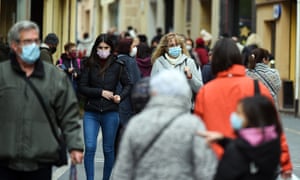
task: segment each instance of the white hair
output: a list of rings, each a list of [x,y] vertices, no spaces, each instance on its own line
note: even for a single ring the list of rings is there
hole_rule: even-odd
[[[164,70],[152,77],[151,76],[150,83],[150,90],[151,94],[163,95],[172,96],[180,96],[189,97],[191,89],[183,72],[181,72],[177,70]]]

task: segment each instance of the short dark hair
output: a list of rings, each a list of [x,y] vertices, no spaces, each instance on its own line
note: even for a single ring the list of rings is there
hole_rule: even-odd
[[[140,42],[138,46],[137,44],[137,53],[136,57],[138,58],[142,58],[143,59],[147,57],[151,57],[152,50],[151,49],[148,45],[147,43],[141,42]]]
[[[59,40],[56,34],[54,33],[50,33],[45,37],[44,42],[44,43],[53,45],[57,45],[59,42]]]
[[[69,42],[64,45],[64,49],[65,51],[69,51],[71,48],[72,47],[76,46],[76,44],[72,42]]]
[[[230,38],[223,38],[219,40],[218,40],[213,48],[212,57],[212,73],[215,75],[220,72],[229,69],[232,65],[237,64],[242,65],[242,57],[240,52],[234,41]]]
[[[124,38],[122,39],[118,42],[117,51],[118,54],[124,54],[129,55],[131,46],[132,42],[133,44],[133,39],[131,38]]]

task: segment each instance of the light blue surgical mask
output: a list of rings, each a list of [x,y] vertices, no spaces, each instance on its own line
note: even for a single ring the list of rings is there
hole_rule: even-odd
[[[40,51],[39,46],[35,43],[31,43],[33,44],[25,45],[22,47],[22,52],[20,56],[22,60],[26,63],[30,64],[34,64],[38,59],[40,56]]]
[[[235,130],[240,130],[243,126],[243,120],[239,115],[238,116],[236,112],[232,112],[230,116],[230,120],[232,128]]]
[[[181,53],[182,50],[180,46],[176,46],[174,47],[169,47],[168,50],[168,54],[173,57],[177,58]]]

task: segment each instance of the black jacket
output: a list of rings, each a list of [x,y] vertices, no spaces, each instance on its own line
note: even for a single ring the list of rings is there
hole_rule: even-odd
[[[269,142],[260,145],[256,147],[251,146],[248,142],[240,138],[231,141],[225,138],[220,144],[225,147],[226,145],[224,154],[221,160],[220,160],[214,180],[276,180],[276,171],[279,166],[280,154],[280,142],[278,138]]]
[[[118,82],[122,83],[122,91],[117,94],[121,96],[121,101],[125,99],[129,95],[132,85],[127,71],[123,62],[113,57],[113,59],[107,63],[110,63],[108,69],[104,72],[104,76],[99,74],[100,64],[96,62],[93,66],[84,68],[79,81],[79,92],[83,95],[87,97],[87,101],[85,106],[85,110],[88,111],[104,112],[109,111],[118,111],[118,104],[115,103],[102,97],[102,90],[108,90],[116,93]]]

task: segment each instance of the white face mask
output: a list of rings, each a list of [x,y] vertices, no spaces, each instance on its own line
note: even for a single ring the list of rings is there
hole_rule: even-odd
[[[190,45],[186,45],[186,48],[189,52],[192,48],[192,46]]]
[[[137,47],[133,47],[131,50],[130,55],[131,57],[135,57],[137,53]]]

